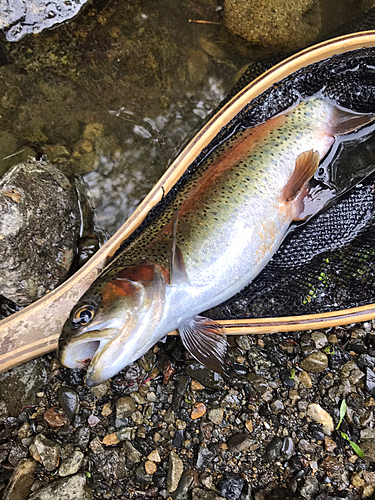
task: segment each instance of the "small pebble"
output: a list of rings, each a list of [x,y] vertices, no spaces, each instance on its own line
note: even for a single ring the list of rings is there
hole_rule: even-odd
[[[68,416],[71,419],[76,415],[79,410],[79,397],[76,391],[70,388],[70,387],[59,387],[58,394],[58,399],[61,406],[64,411]]]
[[[251,420],[247,420],[245,423],[245,426],[249,433],[252,433],[253,431],[253,424]]]
[[[327,437],[325,437],[324,440],[325,444],[325,448],[327,452],[331,453],[336,449],[337,445],[333,440]]]
[[[149,454],[147,458],[151,461],[153,462],[160,463],[161,461],[160,454],[159,456],[159,451],[156,449]]]
[[[306,371],[302,371],[299,375],[299,379],[300,381],[304,386],[305,387],[309,389],[312,387],[312,381],[310,376]]]
[[[179,482],[183,472],[183,462],[181,458],[173,451],[171,451],[169,457],[167,477],[167,489],[170,494],[177,489]]]
[[[213,408],[209,410],[208,415],[208,419],[213,423],[216,425],[220,425],[222,422],[224,414],[224,409],[222,408]]]
[[[319,351],[311,354],[300,363],[300,367],[304,370],[311,373],[320,373],[324,371],[328,366],[328,356],[324,353]]]
[[[88,417],[87,421],[90,427],[95,427],[100,421],[100,420],[96,415],[92,414]]]
[[[108,416],[112,414],[113,412],[111,408],[111,403],[106,403],[103,407],[101,414],[104,416]]]
[[[103,438],[103,441],[102,441],[104,445],[109,446],[118,444],[120,441],[117,436],[116,433],[112,433],[107,435]]]
[[[52,407],[50,408],[44,412],[43,416],[43,420],[52,428],[58,428],[69,424],[69,420],[63,415],[61,408],[57,407]]]
[[[193,379],[191,382],[191,390],[194,391],[203,390],[204,388],[204,386],[200,383],[197,381]]]
[[[77,473],[80,468],[84,458],[84,454],[80,451],[73,451],[73,453],[66,459],[62,462],[59,468],[59,476],[64,477],[69,476]]]
[[[157,465],[152,461],[148,460],[145,463],[145,470],[146,474],[151,475],[152,475],[156,472],[157,468]]]
[[[324,433],[330,435],[334,428],[333,423],[332,417],[328,413],[327,411],[322,408],[319,404],[313,403],[309,404],[307,414],[314,420],[318,423],[322,424]]]
[[[195,420],[196,419],[200,418],[205,414],[207,410],[206,406],[202,403],[196,403],[193,407],[191,414],[191,419]]]

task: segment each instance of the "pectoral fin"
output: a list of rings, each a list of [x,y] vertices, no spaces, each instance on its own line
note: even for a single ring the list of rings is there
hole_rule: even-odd
[[[200,316],[196,316],[187,323],[178,328],[183,343],[187,350],[200,362],[212,370],[218,373],[223,374],[225,370],[224,360],[228,345],[226,339],[223,328],[211,319]]]
[[[282,195],[284,201],[290,201],[296,198],[299,193],[304,186],[314,175],[318,167],[320,160],[319,153],[312,150],[301,153],[296,159],[294,172],[289,180],[283,190]]]
[[[375,114],[369,114],[357,113],[353,111],[346,109],[342,109],[335,106],[329,125],[330,130],[330,134],[335,136],[339,135],[343,135],[347,134],[372,122],[375,118]]]

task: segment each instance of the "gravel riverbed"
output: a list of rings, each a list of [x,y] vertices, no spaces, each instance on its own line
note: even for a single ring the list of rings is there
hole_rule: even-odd
[[[321,331],[255,336],[229,337],[230,347],[227,358],[228,376],[223,378],[203,367],[185,351],[178,337],[170,337],[108,382],[90,390],[84,383],[85,371],[62,368],[53,354],[28,363],[0,376],[0,494],[4,500],[95,499],[125,499],[220,500],[261,500],[277,498],[311,500],[375,498],[375,434],[373,413],[375,405],[375,326],[370,323]],[[339,429],[340,409],[345,398],[347,408]]]

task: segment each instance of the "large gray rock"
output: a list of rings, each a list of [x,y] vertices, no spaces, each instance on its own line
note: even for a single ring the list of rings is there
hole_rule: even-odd
[[[39,298],[60,284],[67,276],[75,253],[81,222],[79,207],[76,191],[66,176],[50,163],[30,160],[16,165],[8,171],[0,181],[0,294],[20,305],[26,305]]]
[[[82,473],[77,475],[54,481],[52,483],[30,495],[29,500],[57,500],[55,499],[64,500],[92,500],[92,491],[86,484],[86,478]]]
[[[73,17],[78,13],[82,6],[88,0],[61,1],[63,0],[31,0],[27,1],[13,0],[0,0],[0,27],[6,34],[7,41],[15,41],[19,40],[28,33],[37,33]]]

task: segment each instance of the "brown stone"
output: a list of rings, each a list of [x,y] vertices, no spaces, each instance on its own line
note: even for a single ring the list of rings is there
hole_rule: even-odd
[[[104,437],[102,442],[107,446],[118,444],[120,441],[117,436],[116,433],[112,433],[110,434],[109,434]]]
[[[333,440],[327,437],[326,436],[324,440],[325,444],[325,448],[327,452],[331,453],[336,449],[337,445]]]
[[[156,472],[157,468],[157,466],[153,461],[147,460],[145,463],[145,470],[147,474],[152,475]]]
[[[44,412],[43,416],[43,420],[52,428],[58,428],[63,426],[64,425],[69,425],[70,421],[64,416],[63,411],[61,408],[55,406],[50,408]]]
[[[207,410],[206,406],[202,403],[196,403],[193,407],[191,414],[191,418],[194,420],[200,418],[205,414]]]

